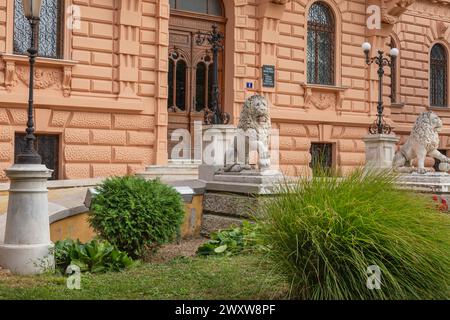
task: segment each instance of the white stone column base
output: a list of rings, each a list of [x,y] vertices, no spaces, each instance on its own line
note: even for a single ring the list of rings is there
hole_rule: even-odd
[[[0,267],[8,269],[14,274],[39,274],[54,269],[54,260],[51,249],[53,245],[50,238],[47,179],[51,176],[52,170],[47,169],[45,165],[29,164],[15,164],[5,171],[11,182],[9,192],[8,207],[5,230],[4,243],[0,245]]]
[[[12,274],[25,275],[41,274],[47,271],[53,271],[54,267],[53,244],[42,244],[22,245],[0,244],[0,264],[2,268],[10,270]]]
[[[392,169],[392,165],[394,156],[396,151],[396,145],[400,139],[394,135],[377,134],[375,135],[368,135],[363,138],[364,143],[365,141],[366,159],[366,168],[388,170]]]

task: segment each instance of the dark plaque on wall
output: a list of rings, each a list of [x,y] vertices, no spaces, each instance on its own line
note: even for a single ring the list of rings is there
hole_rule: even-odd
[[[262,79],[263,87],[267,87],[274,88],[275,86],[275,66],[271,65],[264,65],[262,68]]]

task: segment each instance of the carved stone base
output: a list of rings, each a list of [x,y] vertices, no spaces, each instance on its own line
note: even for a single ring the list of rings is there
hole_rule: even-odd
[[[237,225],[243,220],[252,220],[260,214],[265,201],[277,193],[277,189],[280,184],[284,182],[284,178],[280,171],[274,170],[259,171],[255,170],[251,170],[238,173],[232,172],[216,172],[211,179],[206,179],[206,192],[204,196],[203,205],[204,212],[203,229],[204,234],[221,229],[223,229],[231,225]]]
[[[375,135],[368,135],[363,138],[366,148],[366,167],[373,169],[388,169],[388,170],[392,168],[392,162],[395,154],[396,148],[399,138],[394,135],[379,134]]]
[[[284,179],[282,173],[276,170],[270,170],[262,171],[251,170],[247,171],[243,171],[239,173],[231,172],[219,172],[215,173],[212,181],[207,181],[206,189],[209,191],[217,191],[235,193],[247,195],[256,194],[273,194],[277,192],[277,187]]]
[[[400,187],[416,191],[429,193],[442,194],[446,194],[450,197],[450,174],[443,172],[432,172],[428,173],[422,174],[417,173],[405,174],[399,176],[397,183]]]

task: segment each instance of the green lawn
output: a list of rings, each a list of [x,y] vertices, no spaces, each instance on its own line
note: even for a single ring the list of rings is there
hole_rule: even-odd
[[[0,299],[164,299],[278,299],[286,297],[287,286],[270,272],[266,263],[257,256],[243,255],[245,256],[227,257],[192,258],[177,259],[165,264],[142,264],[129,270],[118,273],[96,274],[82,274],[81,290],[69,290],[66,286],[66,278],[61,276],[49,275],[30,277],[8,276],[0,275]]]

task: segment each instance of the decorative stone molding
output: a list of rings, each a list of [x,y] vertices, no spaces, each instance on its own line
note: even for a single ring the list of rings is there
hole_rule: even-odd
[[[71,92],[71,88],[72,72],[72,67],[66,67],[68,66],[64,67],[62,85],[63,93],[65,97],[69,97]]]
[[[34,76],[34,89],[45,89],[53,87],[61,88],[62,84],[62,77],[60,71],[48,69],[36,68]],[[25,66],[17,66],[15,72],[19,80],[27,86],[29,85],[29,68]]]
[[[379,0],[381,1],[380,5],[381,11],[382,22],[389,25],[393,25],[398,22],[400,15],[407,10],[409,6],[413,4],[417,0]]]
[[[118,0],[118,5],[116,13],[116,44],[118,49],[117,80],[119,83],[118,93],[120,98],[136,98],[138,93],[139,69],[136,67],[139,65],[140,43],[140,32],[142,12],[142,0]]]
[[[449,29],[449,24],[447,24],[441,21],[438,21],[436,25],[437,33],[437,37],[441,39],[444,39],[446,34]]]
[[[169,29],[169,23],[170,9],[168,1],[158,1],[155,3],[156,11],[156,62],[155,105],[155,122],[154,163],[158,165],[166,165],[168,160],[167,130],[168,122],[168,112],[167,108],[168,100],[168,61]]]
[[[262,0],[259,4],[258,10],[259,32],[258,36],[261,46],[261,51],[259,57],[259,66],[261,69],[263,65],[276,65],[277,58],[276,56],[278,40],[278,26],[283,14],[285,10],[285,4],[290,0]],[[266,88],[261,86],[259,89],[262,94],[264,92],[271,93],[275,92],[275,88]]]
[[[16,83],[15,68],[15,62],[13,61],[6,61],[5,64],[5,87],[8,92],[11,92],[12,88],[14,87]]]
[[[326,110],[335,106],[335,110],[338,111],[342,109],[342,103],[345,97],[345,92],[347,89],[346,87],[330,86],[323,85],[309,84],[304,83],[302,84],[304,91],[305,109],[310,109],[312,106],[320,110]]]
[[[35,80],[35,89],[45,89],[54,87],[63,90],[63,95],[66,97],[70,96],[71,90],[72,69],[77,63],[76,61],[68,60],[61,60],[37,57],[36,61]],[[5,76],[4,85],[8,93],[16,86],[19,81],[28,86],[29,82],[29,75],[28,56],[11,54],[1,54],[1,58],[5,65]]]
[[[436,0],[432,1],[426,0],[416,0],[413,5],[409,8],[412,12],[427,16],[434,17],[441,17],[443,21],[449,21],[450,13],[450,1],[446,0]]]

